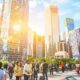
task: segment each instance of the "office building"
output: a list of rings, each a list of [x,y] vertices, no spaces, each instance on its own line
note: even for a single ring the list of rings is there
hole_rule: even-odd
[[[33,56],[35,57],[42,58],[46,56],[45,51],[45,37],[37,34],[38,33],[34,32],[33,37]]]
[[[72,55],[74,58],[78,57],[76,58],[80,57],[80,28],[75,29],[73,32],[72,31],[69,35],[69,41],[70,45],[72,48]]]
[[[58,42],[59,40],[60,31],[59,26],[59,20],[58,7],[56,5],[52,5],[45,8],[45,26],[46,30],[45,28],[46,32],[45,30],[46,34],[45,37],[46,35],[46,39],[45,43],[46,41],[45,45],[49,46],[49,44],[52,46],[51,49],[52,47],[51,51],[52,51],[51,54],[54,55],[52,54],[56,52],[52,50],[55,50],[53,48],[54,43]],[[48,46],[47,48],[49,48]]]
[[[5,43],[5,39],[6,41],[8,39],[8,35],[9,23],[10,16],[11,4],[11,0],[7,0],[7,4],[5,1],[6,0],[3,0],[3,1],[2,5],[3,3],[2,8],[1,21],[1,37]]]
[[[3,40],[3,44],[6,44],[4,43],[8,44],[8,47],[7,47],[9,52],[7,53],[12,53],[16,52],[16,53],[20,51],[21,51],[21,54],[25,48],[26,50],[27,48],[28,38],[27,40],[28,36],[28,19],[29,11],[28,0],[3,0],[2,12],[1,17],[0,26],[1,24],[0,28],[1,34],[0,35]],[[16,26],[20,26],[20,30],[21,30],[20,34],[16,35],[15,36],[15,32],[18,33],[16,32],[18,31],[14,31],[14,27]],[[12,37],[14,37],[15,40],[13,41],[17,40],[16,43],[9,43],[9,39]],[[12,50],[9,46],[14,46],[16,47],[12,47]],[[19,45],[17,46],[21,46],[19,47],[15,46],[19,43]]]
[[[28,42],[27,55],[29,56],[33,56],[33,35],[34,33],[30,27],[28,29],[28,36],[29,34],[28,38]]]
[[[17,36],[18,41],[19,39],[18,43],[19,41],[23,51],[23,48],[26,48],[27,50],[28,38],[28,19],[29,11],[28,0],[12,0],[11,8],[10,19],[9,32],[9,37],[14,35],[14,34],[18,32],[16,31],[14,31],[14,27],[17,26],[19,26],[21,31],[20,32]],[[17,41],[16,44],[18,44]],[[15,36],[14,38],[16,38]],[[20,50],[21,50],[21,49],[20,48]]]

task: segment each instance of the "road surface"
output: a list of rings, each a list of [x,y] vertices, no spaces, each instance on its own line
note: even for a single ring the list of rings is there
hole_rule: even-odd
[[[48,80],[61,80],[66,77],[68,76],[72,76],[76,78],[78,80],[80,80],[80,75],[76,75],[78,74],[74,71],[67,71],[63,73],[62,72],[56,73],[55,71],[53,76],[51,76],[48,72]],[[15,76],[13,80],[17,80],[15,78]],[[40,73],[39,76],[41,75]],[[7,80],[9,80],[8,78]],[[24,80],[24,79],[23,78],[23,80]]]

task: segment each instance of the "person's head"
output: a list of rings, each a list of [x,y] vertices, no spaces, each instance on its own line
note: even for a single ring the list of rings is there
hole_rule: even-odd
[[[4,64],[4,68],[7,69],[8,68],[8,64]]]
[[[43,58],[43,62],[46,62],[45,58],[44,60]]]
[[[22,67],[22,63],[20,62],[18,62],[18,66],[21,67]]]
[[[19,66],[19,62],[17,60],[16,65]]]
[[[0,70],[2,67],[2,62],[0,62]]]
[[[12,61],[12,64],[14,64],[14,61]]]
[[[30,61],[28,60],[25,62],[28,64],[30,64]]]

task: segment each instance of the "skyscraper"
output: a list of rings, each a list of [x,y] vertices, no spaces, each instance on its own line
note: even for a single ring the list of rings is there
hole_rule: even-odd
[[[28,40],[27,42],[28,34],[28,15],[29,11],[27,10],[29,10],[28,5],[28,0],[12,0],[11,10],[10,19],[9,33],[9,37],[10,36],[14,35],[15,31],[14,32],[14,27],[18,25],[19,27],[20,25],[21,33],[19,34],[20,38],[17,39],[20,40],[20,44],[25,48],[27,48],[27,44]]]
[[[45,9],[45,27],[47,28],[45,30],[46,30],[46,35],[45,36],[46,36],[46,39],[47,41],[46,42],[47,45],[49,46],[49,44],[47,44],[47,42],[52,44],[52,49],[51,50],[52,50],[52,54],[53,54],[53,45],[54,45],[54,43],[58,42],[59,40],[60,31],[59,31],[60,29],[59,29],[59,15],[58,15],[58,7],[56,5],[52,5],[50,6]],[[51,38],[49,39],[49,38]],[[50,40],[50,39],[52,39]]]
[[[2,49],[3,53],[6,53],[7,51],[7,44],[8,36],[9,22],[10,16],[11,4],[11,0],[3,0],[2,5],[2,11],[1,15],[0,28],[0,36],[3,42]]]
[[[5,5],[5,0],[3,0],[1,10],[2,8],[0,18],[0,34],[1,36],[1,31],[3,18],[3,14]]]
[[[41,58],[46,57],[45,52],[45,37],[41,35],[39,35],[35,32],[34,31],[33,38],[33,56],[36,57]]]
[[[7,40],[8,36],[8,32],[9,24],[10,15],[11,5],[11,0],[6,0],[8,1],[4,0],[3,0],[3,4],[1,17],[1,36],[4,41]]]
[[[80,28],[75,29],[73,32],[72,31],[69,35],[69,42],[72,49],[72,55],[74,58],[78,57],[76,58],[80,57]]]

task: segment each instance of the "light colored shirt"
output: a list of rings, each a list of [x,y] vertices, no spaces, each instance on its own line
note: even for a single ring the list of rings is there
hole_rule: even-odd
[[[21,67],[20,67],[16,65],[14,69],[14,72],[15,76],[21,76],[22,74],[22,72]]]
[[[8,70],[4,69],[4,73],[7,79],[8,78],[9,78]]]
[[[0,69],[0,80],[2,80],[5,74],[3,70]]]
[[[31,75],[32,71],[31,72],[32,67],[31,64],[25,64],[23,70],[23,74],[27,75]]]
[[[76,64],[76,67],[80,67],[80,64]]]

